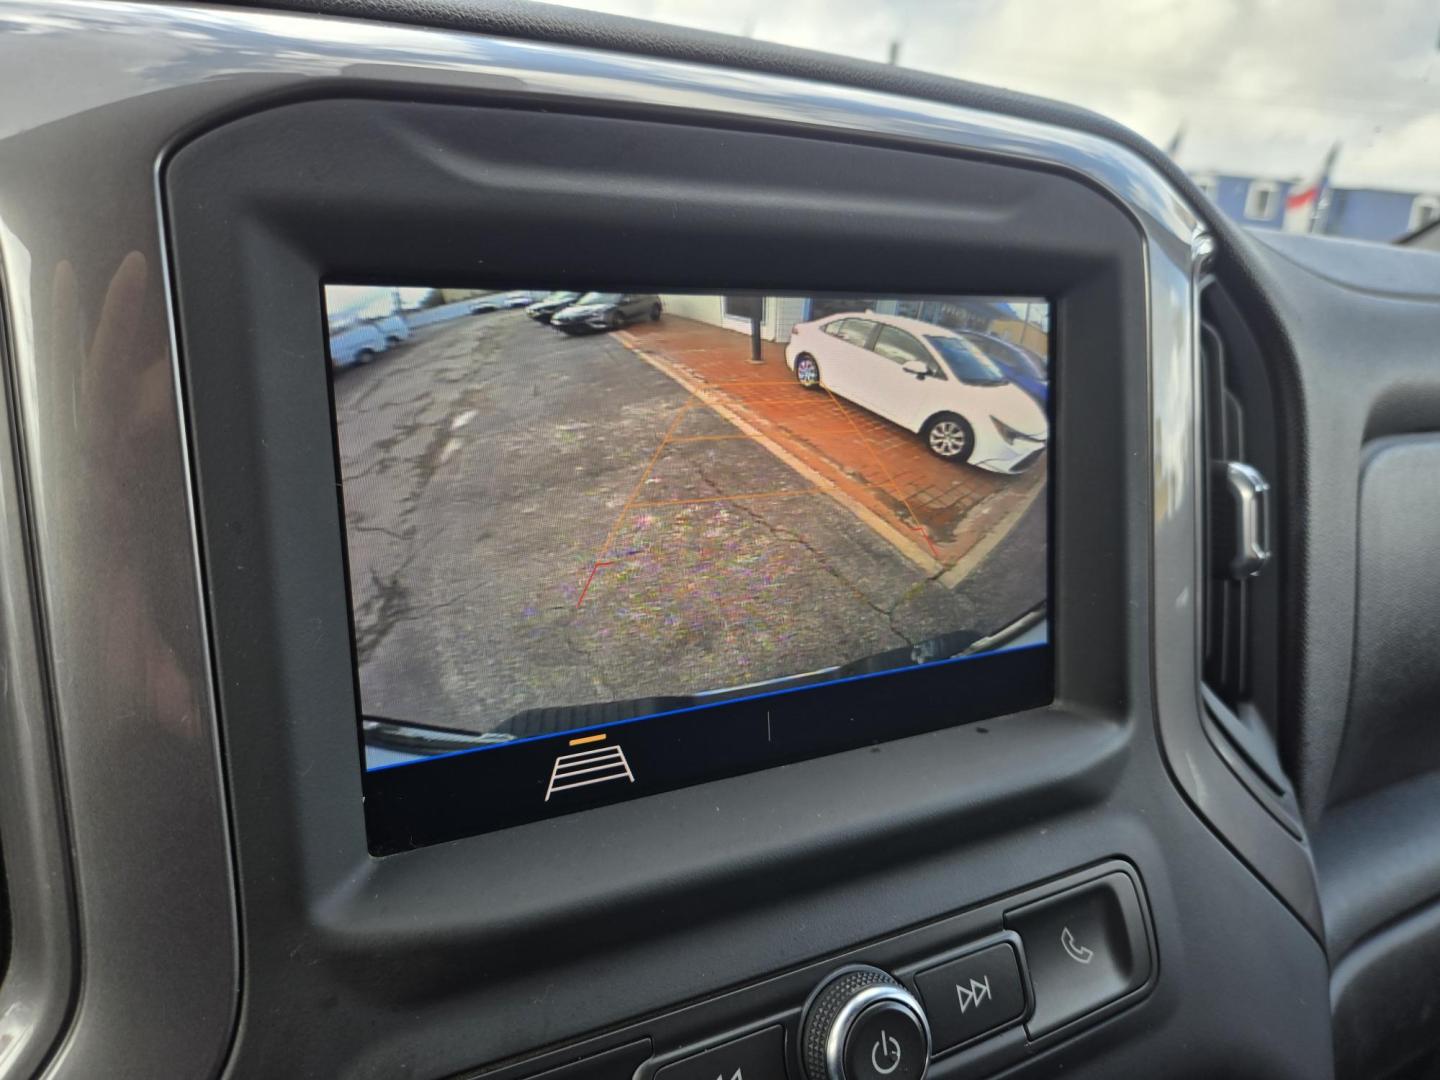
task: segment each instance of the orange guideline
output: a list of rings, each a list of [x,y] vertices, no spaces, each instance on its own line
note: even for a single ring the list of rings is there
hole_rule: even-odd
[[[692,404],[688,399],[677,411],[646,466],[640,478],[616,517],[602,544],[598,550],[576,604],[576,611],[581,607],[596,574],[602,566],[614,564],[617,560],[606,560],[602,558],[610,546],[624,518],[631,508],[642,489],[680,420]]]

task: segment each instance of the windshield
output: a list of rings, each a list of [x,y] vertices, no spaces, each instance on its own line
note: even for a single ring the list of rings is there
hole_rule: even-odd
[[[619,301],[621,294],[594,292],[589,292],[580,297],[576,306],[589,305],[613,304]]]
[[[943,359],[947,367],[963,382],[974,385],[998,385],[1009,381],[1000,366],[966,340],[955,336],[927,335],[926,340]]]
[[[739,0],[721,5],[682,0],[593,0],[586,7],[902,67],[1042,96],[1096,111],[1131,128],[1167,153],[1222,213],[1249,229],[1321,234],[1377,243],[1409,242],[1440,219],[1440,47],[1440,11],[1433,0],[1399,0],[1366,6],[1350,0],[1267,0],[1263,3],[1137,3],[1133,0],[1062,4],[1047,0],[988,0],[966,5],[900,0],[879,5],[852,0],[816,0],[802,5]]]
[[[1037,356],[1029,351],[1012,343],[996,338],[966,335],[965,340],[1006,369],[1017,369],[1019,373],[1042,382],[1048,382],[1048,373],[1044,364]]]
[[[573,292],[562,292],[552,292],[546,295],[541,302],[575,301],[580,294]]]

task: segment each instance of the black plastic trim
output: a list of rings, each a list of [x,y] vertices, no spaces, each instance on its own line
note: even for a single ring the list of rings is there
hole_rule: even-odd
[[[1307,932],[1214,837],[1170,784],[1156,740],[1148,660],[1149,434],[1144,254],[1136,223],[1089,186],[1049,172],[895,148],[672,123],[428,104],[340,101],[287,106],[228,124],[177,151],[165,175],[188,406],[245,918],[245,1002],[233,1067],[246,1073],[452,1071],[595,1031],[1017,887],[1048,871],[1123,852],[1144,875],[1166,956],[1200,928],[1239,918],[1270,942],[1264,969],[1241,947],[1179,965],[1145,1035],[1122,1044],[1084,1037],[1055,1048],[1069,1065],[1151,1056],[1181,1034],[1219,1024],[1285,1076],[1323,1075],[1324,1011],[1274,993],[1267,1018],[1241,1012],[1205,977],[1218,965],[1262,984],[1315,980],[1324,962]],[[658,281],[705,291],[742,279],[755,288],[845,289],[1040,291],[1055,295],[1062,456],[1055,464],[1057,707],[933,733],[376,861],[365,852],[318,289],[324,277],[488,283],[554,276],[560,265],[567,280]],[[582,169],[591,185],[558,204],[536,180]],[[867,250],[863,268],[829,254],[848,242]],[[749,197],[760,163],[773,196]],[[1177,1012],[1181,993],[1210,1005]],[[474,253],[493,255],[479,275]]]

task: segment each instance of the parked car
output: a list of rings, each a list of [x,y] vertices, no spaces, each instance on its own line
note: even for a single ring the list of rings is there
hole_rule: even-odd
[[[470,306],[470,315],[477,315],[496,311],[501,309],[503,298],[496,295],[491,295],[477,300]]]
[[[525,310],[527,315],[538,322],[549,323],[553,315],[557,312],[576,303],[582,295],[576,292],[552,292],[541,299],[527,306]]]
[[[339,369],[370,362],[387,349],[389,344],[384,333],[371,323],[358,322],[342,328],[333,328],[329,338],[329,355],[332,368]]]
[[[538,294],[532,291],[524,290],[509,292],[500,301],[500,306],[505,309],[510,309],[526,307],[536,301]]]
[[[411,331],[404,318],[396,313],[377,320],[373,324],[376,329],[382,333],[388,345],[396,345],[409,339]]]
[[[923,436],[930,450],[942,458],[1002,473],[1018,473],[1032,466],[1044,450],[1049,436],[1045,412],[1032,397],[1009,379],[1002,367],[957,331],[908,318],[869,311],[838,314],[794,327],[785,360],[803,387],[824,388]]]
[[[1043,407],[1048,403],[1048,368],[1044,360],[1030,349],[994,335],[970,331],[956,331],[964,338],[973,344],[999,365],[1011,381],[1031,395]]]
[[[632,294],[591,292],[584,295],[572,306],[561,309],[552,316],[551,325],[572,334],[595,330],[613,330],[632,322],[648,318],[653,321],[661,318],[662,308],[659,296],[654,294]]]

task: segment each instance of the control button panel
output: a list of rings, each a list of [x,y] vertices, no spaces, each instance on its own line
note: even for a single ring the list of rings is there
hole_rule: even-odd
[[[723,1043],[664,1066],[655,1075],[655,1080],[786,1080],[783,1028],[777,1025]]]
[[[575,1045],[483,1071],[484,1080],[927,1080],[932,1070],[952,1080],[1002,1074],[1120,1010],[1137,1007],[1155,979],[1157,964],[1150,910],[1138,867],[1116,857],[852,949],[841,959],[820,959],[708,999],[687,1004]]]
[[[1138,988],[1148,979],[1152,964],[1145,926],[1137,894],[1128,874],[1116,872],[1005,914],[1005,925],[1019,933],[1025,951],[1035,999],[1035,1009],[1026,1029],[1031,1038],[1038,1038]]]
[[[958,1046],[1021,1019],[1026,1011],[1026,997],[1017,954],[1013,945],[1002,942],[921,972],[914,976],[931,1028],[935,1051],[939,1052]]]

